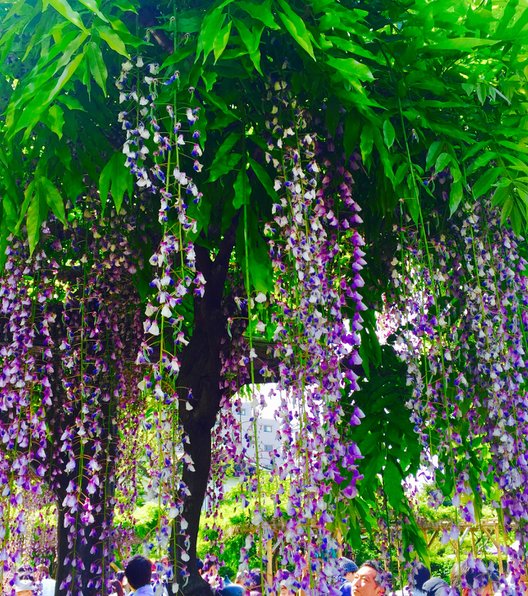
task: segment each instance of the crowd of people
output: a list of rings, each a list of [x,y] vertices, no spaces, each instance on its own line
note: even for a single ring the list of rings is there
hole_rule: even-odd
[[[340,579],[336,584],[336,591],[341,596],[491,596],[499,594],[510,596],[528,596],[528,588],[500,583],[497,569],[492,565],[487,567],[480,563],[471,564],[466,561],[454,565],[449,583],[438,577],[432,577],[429,569],[422,564],[417,564],[413,568],[408,587],[394,592],[387,588],[387,575],[377,561],[371,560],[365,561],[358,567],[354,561],[344,557],[339,560]],[[169,596],[168,584],[173,580],[168,556],[154,562],[143,556],[137,555],[129,560],[123,571],[117,571],[112,584],[112,596]],[[234,581],[220,577],[218,566],[215,562],[210,562],[205,566],[200,562],[200,572],[209,583],[217,596],[258,596],[264,593],[262,589],[263,584],[261,571],[257,569],[241,572]],[[26,566],[19,567],[13,578],[12,585],[17,596],[55,596],[55,580],[51,578],[46,565],[39,565],[36,569]],[[297,596],[305,593],[288,580],[282,580],[277,589],[280,596]],[[528,575],[521,580],[528,586]]]

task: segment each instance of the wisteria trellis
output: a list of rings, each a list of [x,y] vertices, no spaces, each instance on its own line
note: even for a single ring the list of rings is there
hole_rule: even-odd
[[[329,529],[332,516],[325,500],[335,481],[343,481],[342,470],[352,471],[359,452],[351,445],[341,445],[337,425],[343,414],[339,404],[344,376],[355,385],[357,377],[351,368],[362,362],[357,353],[363,303],[356,289],[362,286],[360,271],[364,263],[361,247],[364,243],[354,226],[361,222],[358,206],[351,198],[352,174],[342,169],[334,181],[328,173],[318,190],[321,169],[317,162],[316,137],[308,133],[307,115],[291,98],[284,83],[276,82],[269,90],[270,110],[266,161],[278,169],[274,185],[282,199],[272,207],[273,218],[265,229],[278,281],[274,293],[240,296],[251,325],[256,306],[270,300],[275,314],[272,359],[280,362],[277,380],[285,395],[282,431],[286,444],[297,446],[284,461],[278,452],[276,472],[281,480],[298,478],[290,483],[287,530],[283,533],[283,564],[296,566],[290,583],[312,590],[329,589],[336,569],[331,555],[338,547]],[[177,377],[180,366],[177,354],[189,341],[182,329],[183,316],[174,315],[193,282],[195,296],[203,297],[209,289],[202,274],[193,272],[195,248],[187,233],[198,225],[186,215],[188,203],[205,201],[183,165],[203,152],[198,143],[198,110],[181,101],[181,90],[162,115],[158,114],[156,68],[151,66],[141,79],[149,85],[149,91],[142,94],[140,85],[127,92],[126,82],[136,83],[138,77],[129,75],[134,66],[128,62],[118,83],[123,101],[134,100],[140,106],[119,116],[127,136],[124,151],[141,188],[154,189],[158,183],[161,202],[160,221],[165,230],[159,249],[149,260],[160,272],[152,284],[158,290],[156,303],[147,305],[146,336],[160,337],[159,365],[154,361],[153,373],[142,385],[153,390],[157,400],[164,404],[158,422],[159,440],[165,427],[163,461],[169,466],[171,451],[184,454],[184,468],[193,470],[194,463],[182,446],[174,447],[174,439],[185,441],[186,435],[177,420],[169,421],[166,406],[178,399],[174,388],[171,396],[163,387],[167,375]],[[150,487],[158,490],[158,498],[177,516],[182,514],[185,498],[180,495],[189,488],[174,479],[177,462],[173,461],[170,475],[152,466],[154,473],[165,478],[165,487],[158,481]],[[325,274],[332,262],[344,257],[338,243],[348,236],[351,240],[355,277],[351,290]],[[222,374],[230,379],[229,361],[237,374],[244,367],[246,381],[255,380],[254,361],[258,356],[251,346],[251,333],[246,355],[225,356]],[[347,296],[358,305],[352,331],[348,331],[341,311]],[[352,474],[342,492],[344,499],[354,496],[357,475]],[[235,430],[237,426],[226,413],[215,436],[226,436],[225,422]],[[190,390],[187,399],[180,397],[178,405],[188,411],[196,407]],[[177,551],[178,572],[195,554]],[[224,407],[242,382],[238,377],[232,387],[226,384]],[[300,329],[307,335],[303,358],[297,359]],[[175,349],[165,347],[165,328],[169,330]],[[148,359],[152,341],[146,343],[140,360]],[[258,509],[252,517],[256,527],[264,521]],[[307,564],[319,570],[300,579]],[[314,386],[323,372],[328,382],[321,388]],[[288,288],[299,282],[297,295],[289,295]],[[248,481],[259,492],[259,476]],[[196,158],[191,165],[196,173],[202,169]],[[332,212],[343,202],[345,215]],[[153,153],[155,163],[148,168],[148,154]],[[253,329],[262,332],[265,325],[260,321]],[[279,124],[277,113],[285,117],[287,124]],[[135,68],[143,69],[143,59],[136,60]],[[352,364],[341,372],[342,359]],[[166,83],[177,85],[178,73]],[[353,419],[358,422],[362,412],[357,411]],[[234,454],[243,455],[245,450],[235,449]],[[277,511],[283,499],[278,494]],[[190,156],[185,145],[192,146]],[[152,137],[154,147],[147,146]],[[183,549],[191,543],[183,541]],[[316,547],[322,556],[315,556]]]
[[[28,262],[24,247],[14,244],[10,250],[3,294],[3,316],[10,320],[4,352],[3,443],[17,447],[13,460],[3,460],[8,495],[15,506],[20,498],[13,485],[28,489],[36,476],[49,475],[67,528],[71,529],[62,561],[64,593],[74,593],[88,559],[78,554],[89,543],[95,549],[85,588],[98,594],[111,556],[111,513],[100,525],[96,523],[99,508],[111,510],[114,498],[106,491],[114,471],[98,459],[100,437],[110,446],[118,436],[110,431],[116,414],[108,409],[107,428],[98,425],[100,405],[115,406],[114,397],[136,396],[136,376],[121,369],[140,336],[146,337],[137,364],[151,363],[151,371],[139,384],[152,415],[142,422],[154,429],[155,440],[145,452],[152,473],[148,487],[168,513],[160,526],[161,545],[165,548],[172,542],[173,558],[178,563],[176,582],[184,585],[188,578],[181,571],[194,572],[193,541],[186,534],[187,520],[181,517],[189,491],[176,470],[192,472],[193,460],[185,447],[188,439],[180,423],[182,412],[194,411],[199,397],[179,385],[180,354],[193,336],[184,314],[193,300],[208,296],[207,272],[199,270],[196,241],[201,223],[195,206],[208,199],[192,179],[202,171],[198,113],[193,93],[177,91],[177,102],[156,103],[160,86],[177,85],[178,73],[166,81],[159,80],[157,66],[145,66],[141,58],[127,64],[119,81],[127,112],[120,113],[127,139],[123,151],[141,192],[137,203],[159,201],[158,219],[162,233],[158,248],[150,257],[153,291],[142,322],[137,313],[120,319],[122,304],[138,305],[131,282],[137,262],[124,238],[104,236],[94,223],[90,247],[79,251],[63,265],[83,274],[60,284],[54,275],[61,260],[52,260],[63,249],[54,236],[50,240],[51,253],[41,253]],[[319,593],[330,589],[334,570],[331,557],[337,545],[331,532],[332,515],[326,498],[335,482],[342,487],[342,498],[355,496],[357,476],[354,463],[360,456],[354,444],[342,445],[336,425],[342,418],[340,402],[345,377],[353,389],[358,381],[353,370],[362,363],[357,353],[364,306],[361,295],[364,242],[356,227],[362,226],[358,204],[351,196],[356,158],[339,166],[319,160],[324,136],[311,130],[310,114],[296,105],[285,84],[275,80],[269,90],[265,161],[274,170],[273,186],[279,198],[264,229],[274,268],[274,291],[258,292],[239,271],[225,271],[243,317],[259,320],[259,304],[272,303],[274,352],[268,359],[280,361],[276,377],[284,396],[280,414],[283,433],[292,449],[275,455],[278,478],[291,478],[281,542],[281,565],[292,570],[284,575],[292,585]],[[483,220],[478,214],[469,214],[457,233],[466,240],[466,252],[456,253],[454,262],[444,265],[428,292],[423,276],[418,287],[396,293],[397,299],[418,300],[413,312],[420,319],[417,326],[420,363],[427,356],[425,393],[430,399],[413,403],[422,431],[436,420],[457,418],[461,404],[469,405],[469,436],[485,437],[494,456],[508,524],[515,526],[524,544],[523,525],[517,526],[527,507],[520,492],[525,465],[517,425],[523,423],[522,325],[526,325],[526,313],[514,301],[526,295],[521,260],[515,269],[499,259],[495,267],[449,285],[458,300],[464,298],[466,324],[451,335],[428,318],[450,275],[460,276],[459,254],[467,254],[466,270],[479,273],[501,243],[487,231],[480,237],[472,228]],[[447,392],[454,347],[488,358],[475,360],[473,373],[493,377],[492,394]],[[248,373],[258,355],[239,334],[238,343],[221,343],[222,395],[225,406],[241,381],[234,386],[225,381],[241,372],[244,383],[256,375]],[[75,413],[60,435],[63,469],[38,450],[46,445],[45,411],[52,390],[60,386],[66,394],[65,413]],[[61,355],[65,373],[58,383],[43,351],[43,365],[33,356],[35,325],[42,345],[53,344]],[[98,386],[109,365],[100,355],[99,335],[107,328],[117,345],[108,354],[118,386]],[[463,469],[458,469],[453,445],[462,440],[454,427],[444,448],[448,465],[456,466],[458,495],[467,495],[469,481]],[[402,266],[414,264],[407,256],[416,254],[417,263],[425,262],[420,242],[403,251]],[[64,311],[59,312],[61,339],[47,335],[49,324],[56,321],[51,304]],[[419,390],[424,373],[409,354],[410,375]],[[516,239],[505,233],[503,243],[511,258]],[[81,297],[69,308],[70,291],[81,287]],[[501,423],[493,426],[481,412],[493,411]],[[489,340],[491,329],[504,333],[505,342]],[[342,309],[345,304],[353,311],[349,331]],[[243,175],[235,199],[244,207]],[[353,268],[350,285],[336,273]],[[472,516],[470,501],[461,496],[464,514]],[[112,333],[137,330],[132,341]],[[507,309],[497,279],[506,284]],[[218,427],[216,437],[226,437],[226,425]],[[462,377],[453,378],[453,386],[464,388]],[[255,527],[262,523],[260,510],[254,513]],[[225,304],[225,319],[237,314]],[[362,412],[356,411],[351,422],[359,424]],[[12,530],[8,507],[4,508],[5,520]],[[243,351],[230,354],[229,347],[239,346]],[[67,484],[57,477],[73,474]],[[104,310],[112,304],[116,318]],[[71,369],[76,370],[76,383],[71,380]],[[433,269],[429,262],[425,271],[429,276]],[[141,409],[130,408],[141,419]],[[258,488],[260,478],[249,479]],[[106,272],[113,280],[105,286]],[[240,225],[247,233],[247,218]],[[448,249],[437,251],[443,259]]]

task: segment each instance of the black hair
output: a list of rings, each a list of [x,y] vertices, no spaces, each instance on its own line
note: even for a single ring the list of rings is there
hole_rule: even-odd
[[[140,555],[137,555],[130,559],[125,569],[125,575],[131,587],[135,590],[146,585],[149,585],[151,581],[152,571],[152,565],[150,560]]]
[[[362,567],[367,566],[375,570],[377,574],[375,580],[378,585],[380,585],[381,575],[383,571],[379,563],[375,560],[368,560],[364,562],[363,562],[361,566]]]

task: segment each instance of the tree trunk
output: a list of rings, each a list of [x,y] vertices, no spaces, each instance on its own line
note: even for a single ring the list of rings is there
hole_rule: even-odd
[[[234,221],[232,229],[225,238],[216,260],[212,262],[206,249],[196,247],[198,269],[202,272],[206,280],[204,296],[195,298],[194,327],[193,336],[182,354],[181,367],[178,383],[182,389],[180,393],[180,420],[188,440],[183,447],[192,459],[194,472],[184,465],[183,479],[191,493],[184,500],[183,517],[189,525],[183,533],[176,519],[173,527],[173,539],[177,549],[173,555],[177,581],[180,586],[179,593],[188,596],[208,596],[214,593],[211,588],[201,577],[197,568],[196,547],[201,513],[211,466],[211,432],[220,408],[221,397],[220,380],[222,340],[226,334],[226,316],[223,310],[224,289],[231,251],[233,246],[236,221]],[[185,408],[190,390],[192,410]],[[189,557],[188,561],[182,559],[183,552]],[[181,569],[186,571],[184,580]]]
[[[189,440],[186,450],[191,457],[193,462],[194,472],[189,471],[188,466],[183,469],[183,480],[191,493],[191,497],[185,500],[183,514],[189,525],[186,532],[191,546],[187,551],[190,558],[188,565],[190,573],[189,581],[182,592],[187,595],[204,596],[212,593],[211,588],[200,576],[196,567],[197,554],[196,549],[202,505],[205,497],[211,462],[211,428],[199,421],[190,421],[184,426]],[[179,549],[184,548],[183,538],[180,534]]]
[[[103,558],[109,554],[109,541],[104,537],[105,529],[111,521],[102,514],[95,517],[95,521],[90,526],[76,527],[74,547],[72,549],[70,530],[64,527],[66,508],[59,504],[57,540],[57,563],[55,596],[103,596],[108,593],[105,584],[106,579],[104,574],[105,566]],[[82,561],[82,568],[74,568],[71,564],[72,555],[78,560]],[[62,583],[66,583],[65,587],[61,589]]]

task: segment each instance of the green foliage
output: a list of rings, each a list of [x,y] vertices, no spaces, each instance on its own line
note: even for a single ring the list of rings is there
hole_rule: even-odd
[[[349,521],[348,525],[339,528],[353,550],[361,548],[365,531],[371,536],[378,531],[378,520],[381,516],[390,527],[393,519],[406,519],[402,535],[404,548],[412,544],[420,557],[427,562],[428,556],[423,534],[418,526],[412,507],[403,490],[404,481],[418,471],[422,448],[417,434],[409,418],[409,414],[403,404],[410,396],[410,388],[405,384],[406,374],[405,368],[390,346],[380,346],[379,359],[375,366],[371,363],[369,379],[362,382],[361,389],[353,393],[353,399],[347,414],[352,415],[356,406],[365,414],[359,426],[343,426],[342,432],[357,444],[363,457],[359,464],[358,496],[350,502],[348,511],[340,511],[340,517]]]
[[[123,167],[122,134],[116,116],[122,109],[114,82],[123,60],[140,55],[147,61],[161,63],[161,77],[180,71],[180,90],[192,86],[202,111],[204,167],[197,180],[208,201],[205,206],[190,208],[197,221],[196,242],[214,254],[229,228],[238,225],[235,257],[239,268],[250,280],[250,290],[270,291],[272,270],[262,228],[276,199],[273,165],[263,159],[272,104],[268,99],[269,90],[286,84],[299,104],[309,108],[321,140],[332,138],[338,160],[359,152],[362,162],[355,176],[358,202],[363,206],[364,233],[372,254],[383,260],[393,243],[389,232],[399,204],[403,204],[415,222],[428,223],[431,212],[442,200],[447,205],[446,218],[456,213],[463,199],[477,201],[489,195],[502,211],[503,221],[519,232],[528,229],[527,58],[528,8],[518,1],[414,0],[400,4],[386,0],[271,0],[152,2],[129,0],[20,0],[0,3],[0,255],[4,252],[9,234],[26,234],[32,251],[38,244],[41,225],[52,211],[62,223],[77,218],[77,197],[99,191],[102,202],[101,217],[109,217],[105,205],[110,198],[117,210],[135,204],[131,176]],[[402,480],[418,468],[420,449],[405,408],[405,373],[388,347],[381,348],[375,336],[374,310],[365,314],[362,353],[365,382],[354,398],[366,416],[359,428],[343,428],[343,433],[358,443],[362,452],[360,495],[340,517],[352,520],[344,535],[359,549],[362,528],[375,532],[380,489],[385,490],[387,511],[410,519],[404,538],[424,555],[423,542],[402,491]],[[371,257],[366,294],[375,306],[387,282],[375,257]],[[481,462],[475,445],[471,447],[471,482],[479,483]],[[156,217],[145,217],[145,237],[158,238],[159,230]],[[137,274],[142,297],[148,294],[148,270]],[[446,197],[437,182],[440,174],[448,178]],[[160,104],[172,98],[173,90],[167,87],[160,95]],[[452,479],[446,476],[443,489],[449,495]]]
[[[451,174],[450,213],[454,213],[470,187],[475,200],[495,192],[495,202],[518,232],[526,226],[528,207],[528,150],[526,144],[526,55],[523,49],[528,29],[528,10],[517,2],[479,3],[419,0],[403,5],[382,2],[338,3],[333,0],[289,1],[283,0],[179,3],[177,10],[163,2],[139,12],[138,3],[50,0],[41,4],[21,1],[2,5],[0,52],[6,62],[2,68],[3,144],[8,167],[19,171],[23,149],[26,163],[40,161],[38,172],[51,182],[64,199],[74,200],[79,189],[79,164],[90,176],[82,182],[95,184],[116,177],[109,190],[116,190],[115,204],[119,206],[128,185],[116,170],[102,172],[113,158],[116,90],[108,82],[116,73],[121,59],[139,51],[171,70],[175,63],[189,83],[197,86],[207,107],[208,129],[220,132],[207,142],[214,159],[208,166],[209,182],[227,179],[242,161],[241,130],[224,129],[242,119],[259,133],[265,116],[260,111],[263,80],[287,77],[299,99],[314,106],[333,105],[325,114],[331,131],[339,108],[345,110],[343,148],[349,154],[358,147],[368,174],[371,209],[387,215],[402,197],[416,220],[419,200],[425,208],[432,189],[421,182],[448,167]],[[23,194],[37,168],[23,169],[16,188],[2,175],[2,195],[18,213],[17,220],[26,217],[31,207],[31,229],[46,217],[46,210],[24,201]],[[171,34],[173,51],[155,35],[142,41],[145,30]],[[247,199],[252,210],[259,200],[251,178]],[[4,235],[14,230],[13,219],[4,212],[2,228]],[[266,192],[262,171],[252,168]],[[158,12],[157,23],[144,15]],[[245,162],[253,151],[247,147]],[[38,240],[32,231],[32,245]]]

